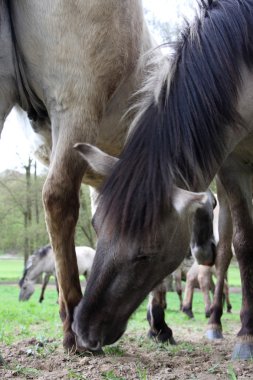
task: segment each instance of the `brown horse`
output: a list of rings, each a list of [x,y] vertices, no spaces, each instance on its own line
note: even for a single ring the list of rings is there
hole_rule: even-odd
[[[133,106],[142,95],[132,96],[140,88],[146,74],[162,64],[160,50],[156,49],[152,51],[153,62],[147,65],[147,53],[154,45],[144,19],[142,0],[96,0],[90,1],[52,0],[0,0],[0,127],[1,132],[6,117],[14,105],[19,105],[27,112],[34,129],[42,137],[42,144],[38,153],[45,162],[50,164],[48,175],[43,190],[43,198],[47,225],[56,261],[56,272],[59,284],[60,295],[59,300],[61,317],[64,327],[64,346],[68,349],[76,348],[76,338],[71,328],[74,309],[82,298],[75,252],[74,234],[79,210],[79,192],[81,181],[98,186],[102,179],[87,169],[87,165],[73,147],[76,142],[86,142],[96,144],[110,154],[117,155],[121,152],[130,123],[135,113]],[[188,228],[188,211],[201,206],[201,201],[206,200],[205,196],[186,192],[174,187],[173,196],[177,214]],[[175,259],[171,269],[175,269],[183,258],[186,249],[181,248],[182,254]]]
[[[253,353],[253,254],[252,187],[251,183],[253,158],[252,152],[253,112],[252,104],[253,84],[253,0],[209,0],[202,3],[200,15],[185,30],[176,45],[173,57],[169,60],[161,58],[161,62],[151,65],[152,77],[149,70],[144,90],[138,94],[140,111],[135,120],[118,162],[88,145],[77,145],[76,149],[80,151],[93,169],[107,176],[101,191],[97,210],[94,219],[94,225],[98,235],[98,244],[92,272],[85,291],[85,296],[76,309],[73,327],[80,345],[92,349],[100,349],[101,346],[115,342],[125,331],[128,318],[151,289],[155,287],[182,259],[182,254],[187,248],[182,242],[190,242],[190,233],[186,233],[186,220],[192,208],[187,207],[179,210],[175,195],[174,186],[179,185],[199,191],[206,188],[217,172],[231,211],[233,230],[233,244],[241,272],[243,296],[241,314],[241,327],[233,357],[251,358]],[[100,282],[95,281],[99,272]],[[172,248],[168,253],[168,246]]]

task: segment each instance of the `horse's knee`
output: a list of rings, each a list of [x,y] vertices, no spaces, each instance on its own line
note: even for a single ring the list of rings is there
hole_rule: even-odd
[[[42,194],[43,202],[44,206],[47,216],[51,220],[61,220],[61,222],[68,222],[68,225],[73,224],[74,227],[78,218],[79,202],[78,192],[70,186],[67,186],[63,184],[58,184],[57,181],[51,179],[47,179],[43,187]]]

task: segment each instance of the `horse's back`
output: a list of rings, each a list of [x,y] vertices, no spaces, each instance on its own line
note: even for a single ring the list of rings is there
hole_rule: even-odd
[[[81,247],[76,247],[76,251],[77,261],[78,266],[79,274],[83,274],[89,272],[90,272],[93,262],[95,255],[95,251],[93,248],[86,246],[79,246]]]

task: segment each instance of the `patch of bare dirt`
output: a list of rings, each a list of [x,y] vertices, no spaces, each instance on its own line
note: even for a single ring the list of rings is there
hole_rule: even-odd
[[[138,335],[131,331],[125,334],[119,343],[107,349],[105,356],[85,356],[69,355],[63,351],[60,342],[49,341],[41,342],[34,339],[26,340],[7,347],[0,345],[0,351],[5,361],[5,365],[0,367],[0,379],[23,379],[56,380],[60,379],[99,380],[105,379],[112,380],[206,380],[228,379],[235,380],[253,379],[253,361],[231,361],[231,354],[235,341],[235,334],[226,334],[224,340],[213,343],[208,342],[203,336],[203,331],[193,332],[183,327],[175,330],[175,337],[179,337],[177,346],[173,347],[166,345],[162,346],[149,341],[144,331]]]

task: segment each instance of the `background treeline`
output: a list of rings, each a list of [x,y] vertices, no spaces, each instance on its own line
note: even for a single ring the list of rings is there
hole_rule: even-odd
[[[36,162],[29,158],[27,164],[23,166],[23,172],[15,171],[6,171],[0,174],[0,218],[1,222],[0,235],[0,254],[15,253],[23,255],[26,261],[29,255],[40,247],[48,244],[49,240],[45,222],[44,212],[41,195],[44,182],[46,177],[46,173],[38,175],[37,172]],[[85,245],[94,246],[95,236],[91,224],[89,190],[87,186],[82,185],[80,195],[80,216],[76,231],[76,245]]]

